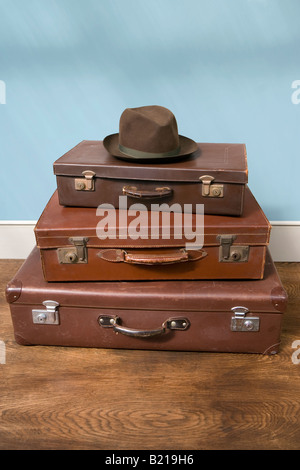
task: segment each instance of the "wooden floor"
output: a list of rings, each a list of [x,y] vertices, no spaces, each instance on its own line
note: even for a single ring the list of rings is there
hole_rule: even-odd
[[[277,449],[300,449],[300,364],[293,363],[300,359],[300,263],[277,263],[277,268],[289,296],[289,304],[284,321],[281,352],[274,356],[235,354],[86,349],[54,347],[32,347],[20,346],[15,343],[9,309],[5,302],[4,289],[22,262],[11,260],[0,260],[0,339],[6,345],[6,364],[0,364],[0,449],[83,449],[124,450]],[[293,343],[297,339],[299,343],[297,349]]]

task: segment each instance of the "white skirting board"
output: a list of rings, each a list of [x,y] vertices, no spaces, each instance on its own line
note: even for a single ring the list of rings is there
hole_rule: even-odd
[[[36,222],[34,221],[0,221],[0,259],[25,259],[29,254],[33,248],[35,244],[35,237],[33,229],[34,229]]]
[[[272,225],[271,235],[269,248],[274,261],[283,262],[300,262],[300,221],[269,221]]]
[[[33,230],[36,223],[35,221],[0,221],[0,259],[25,259],[29,254],[35,244],[35,238]],[[300,262],[300,221],[271,221],[272,227],[270,243],[270,250],[274,261],[289,262]]]

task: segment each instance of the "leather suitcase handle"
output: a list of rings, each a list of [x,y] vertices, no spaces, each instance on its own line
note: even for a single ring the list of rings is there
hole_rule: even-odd
[[[149,265],[147,266],[160,265],[176,264],[191,261],[198,261],[207,256],[206,252],[202,250],[189,250],[181,249],[169,252],[169,253],[156,254],[148,253],[136,253],[128,252],[124,250],[108,249],[106,250],[102,250],[97,254],[100,258],[110,262],[122,262],[130,264]]]
[[[149,253],[141,254],[132,253],[124,252],[124,262],[131,264],[155,265],[174,264],[188,261],[188,251],[184,250],[180,250],[167,254],[158,255],[147,254]]]
[[[172,189],[168,187],[159,187],[152,190],[141,190],[134,186],[124,186],[122,192],[123,190],[123,194],[133,198],[144,199],[154,199],[166,197],[171,195],[172,193]]]
[[[190,324],[189,320],[185,318],[170,318],[165,321],[159,328],[143,330],[139,329],[125,327],[120,324],[121,320],[118,316],[103,315],[98,318],[99,325],[105,328],[112,328],[116,333],[120,333],[127,336],[142,338],[146,338],[155,336],[159,336],[171,330],[179,330],[183,331],[189,328]]]

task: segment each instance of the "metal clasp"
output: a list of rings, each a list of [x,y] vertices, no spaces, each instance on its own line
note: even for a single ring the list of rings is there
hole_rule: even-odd
[[[202,183],[202,196],[207,197],[219,198],[223,197],[223,185],[221,184],[210,184],[214,181],[214,177],[213,177],[209,175],[204,175],[200,177],[199,178],[199,179]]]
[[[41,309],[33,309],[32,311],[32,315],[33,323],[36,324],[59,325],[59,314],[57,310],[59,306],[59,303],[55,301],[48,300],[43,302],[43,304],[46,308],[45,310]]]
[[[57,250],[58,260],[60,264],[80,264],[87,263],[87,252],[86,243],[90,240],[86,237],[69,237],[69,242],[74,245],[73,247],[63,248],[58,248]]]
[[[249,312],[248,308],[242,306],[232,307],[231,311],[235,314],[231,319],[231,331],[246,332],[255,332],[259,331],[260,321],[259,317],[246,316]]]
[[[216,239],[220,242],[219,257],[219,262],[247,262],[249,254],[249,246],[233,245],[232,247],[233,241],[238,237],[235,235],[231,235],[225,234],[227,235],[218,235]]]
[[[80,191],[94,191],[94,178],[96,174],[96,173],[90,170],[86,170],[81,173],[85,177],[83,178],[76,178],[75,181],[75,190]]]

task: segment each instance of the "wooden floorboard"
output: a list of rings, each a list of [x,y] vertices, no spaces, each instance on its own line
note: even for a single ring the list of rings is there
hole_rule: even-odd
[[[18,346],[14,339],[9,308],[5,301],[4,290],[7,283],[14,275],[22,261],[14,260],[0,260],[0,340],[4,341],[6,349],[6,364],[0,364],[0,449],[33,449],[166,450],[264,449],[300,449],[300,364],[295,363],[300,357],[292,342],[300,341],[300,263],[275,263],[290,300],[284,318],[281,352],[274,356],[240,354],[111,350],[29,346]]]

